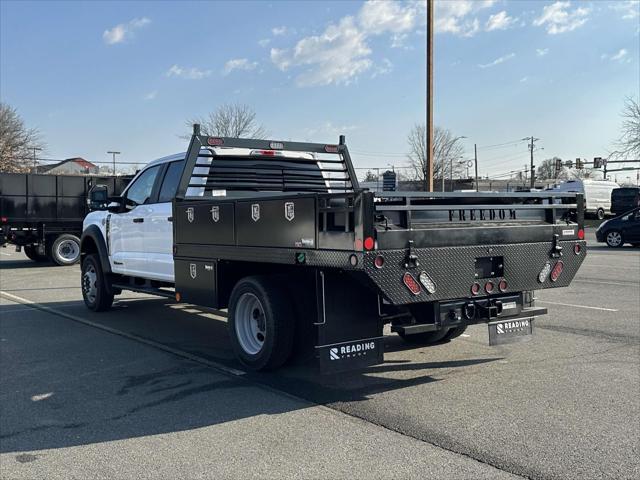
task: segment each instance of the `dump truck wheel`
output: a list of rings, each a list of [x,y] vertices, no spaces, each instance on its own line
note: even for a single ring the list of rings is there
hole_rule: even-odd
[[[63,266],[73,265],[80,260],[80,239],[74,235],[68,234],[63,234],[56,238],[51,245],[50,252],[51,259],[57,264]]]
[[[263,276],[245,277],[238,282],[232,291],[229,306],[228,329],[233,349],[240,362],[246,367],[255,371],[275,369],[285,363],[291,355],[294,335],[294,316],[282,282],[276,281],[273,277]]]
[[[33,261],[40,263],[49,261],[49,258],[45,255],[40,255],[37,251],[37,247],[33,245],[26,245],[23,249],[26,256]]]
[[[109,292],[107,281],[103,273],[99,257],[94,254],[86,257],[82,264],[81,286],[83,297],[85,304],[90,310],[98,312],[108,310],[112,305],[114,298],[114,294]]]

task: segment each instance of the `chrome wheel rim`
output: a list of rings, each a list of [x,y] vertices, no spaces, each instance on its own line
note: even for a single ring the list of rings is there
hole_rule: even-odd
[[[255,355],[262,350],[266,336],[266,322],[264,309],[259,299],[253,293],[243,293],[238,300],[235,311],[235,329],[237,338],[240,345],[244,352],[251,355]]]
[[[88,265],[85,269],[82,280],[82,288],[83,294],[89,303],[95,303],[97,295],[97,273],[95,267],[92,265]]]
[[[79,246],[76,241],[70,240],[64,240],[59,243],[56,249],[57,256],[68,262],[73,262],[77,260],[80,254],[80,250]]]
[[[618,246],[621,244],[622,240],[621,234],[618,232],[609,232],[607,235],[607,243],[611,246]]]

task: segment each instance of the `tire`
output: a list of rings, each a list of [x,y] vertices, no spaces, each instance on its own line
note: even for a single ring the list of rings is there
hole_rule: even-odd
[[[240,280],[232,291],[229,304],[228,329],[233,349],[240,362],[249,369],[255,371],[273,370],[284,364],[291,357],[294,334],[294,316],[283,282],[272,276],[252,276]]]
[[[599,220],[603,220],[605,217],[605,210],[602,208],[598,208],[596,212],[596,218]]]
[[[431,345],[443,341],[449,332],[449,329],[444,329],[439,331],[435,331],[406,335],[399,332],[397,333],[406,343],[418,345]]]
[[[61,266],[66,266],[76,264],[80,259],[80,239],[74,235],[68,234],[62,234],[55,239],[51,245],[50,254],[51,259],[57,264]]]
[[[37,247],[33,245],[26,245],[23,249],[26,256],[33,261],[40,263],[49,261],[48,255],[42,255],[37,252]]]
[[[81,275],[81,285],[84,302],[88,309],[96,312],[108,310],[112,305],[114,298],[113,293],[110,293],[106,283],[107,281],[103,272],[98,254],[93,254],[85,257],[82,264]]]
[[[445,341],[449,341],[454,339],[458,337],[464,333],[466,331],[467,327],[466,325],[462,326],[456,327],[450,329],[442,340]]]
[[[611,230],[606,233],[605,240],[608,246],[614,248],[619,248],[623,246],[624,240],[622,234],[619,230]]]

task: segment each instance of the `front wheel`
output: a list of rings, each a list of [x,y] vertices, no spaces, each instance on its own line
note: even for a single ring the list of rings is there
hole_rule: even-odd
[[[57,264],[63,266],[73,265],[79,261],[80,257],[80,239],[74,235],[68,234],[64,234],[57,237],[53,242],[51,246],[50,255],[53,261]]]
[[[232,290],[229,306],[228,329],[233,349],[240,362],[248,368],[255,371],[276,369],[287,361],[292,352],[294,333],[294,318],[292,310],[281,282],[276,281],[274,277],[262,276],[255,276],[241,279]]]
[[[109,291],[101,266],[99,257],[95,254],[86,256],[82,264],[81,284],[83,297],[85,304],[90,310],[98,312],[108,310],[112,305],[114,298],[113,292]]]
[[[622,247],[624,242],[623,241],[622,233],[617,230],[610,230],[606,235],[606,242],[609,247],[616,248]]]

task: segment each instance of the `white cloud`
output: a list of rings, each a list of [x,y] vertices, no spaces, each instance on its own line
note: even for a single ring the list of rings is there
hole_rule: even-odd
[[[273,27],[271,31],[273,36],[281,36],[286,34],[287,32],[287,27],[283,26],[279,27]]]
[[[476,34],[480,29],[480,23],[478,19],[475,15],[481,10],[492,7],[496,2],[495,0],[485,0],[481,1],[465,0],[448,0],[435,2],[435,19],[434,21],[436,33],[448,33],[460,36],[470,37]]]
[[[280,70],[285,71],[293,65],[307,67],[296,79],[296,83],[300,86],[307,86],[337,84],[349,84],[361,73],[371,68],[372,62],[368,57],[371,52],[365,41],[365,34],[359,30],[352,17],[345,17],[336,25],[329,25],[322,35],[306,37],[297,42],[292,50],[271,49],[271,60]]]
[[[541,49],[539,48],[537,49],[536,50],[536,56],[541,57],[542,57],[548,54],[549,50],[548,48]]]
[[[392,62],[388,59],[384,58],[381,63],[375,66],[372,74],[370,78],[374,78],[381,75],[389,74],[393,70],[393,66]]]
[[[258,64],[257,62],[251,62],[245,58],[241,58],[237,59],[231,59],[225,63],[223,71],[224,75],[228,75],[230,73],[234,70],[241,70],[248,71],[252,70],[256,68]]]
[[[526,83],[528,81],[528,77],[526,75],[524,78],[523,76],[520,80],[520,83]]]
[[[212,74],[212,70],[201,70],[195,67],[187,68],[178,66],[174,64],[165,74],[168,77],[177,77],[187,79],[195,80],[199,80],[209,76]]]
[[[416,24],[419,4],[403,4],[398,2],[386,1],[370,1],[365,3],[359,11],[358,18],[361,28],[370,33],[375,34],[381,34],[387,32],[398,34],[410,31],[414,28]]]
[[[572,31],[582,26],[587,22],[590,9],[583,7],[579,7],[572,10],[570,1],[558,1],[550,5],[544,7],[541,15],[533,21],[533,25],[538,26],[544,26],[549,34],[553,35]]]
[[[508,54],[500,57],[489,63],[485,64],[479,64],[478,66],[483,69],[485,68],[489,68],[503,63],[515,57],[517,55],[514,53],[510,53]]]
[[[626,1],[614,3],[608,7],[611,9],[622,13],[622,19],[628,20],[633,19],[640,17],[640,2],[637,0],[626,0]]]
[[[601,57],[602,60],[608,60],[617,62],[622,63],[630,63],[632,59],[628,57],[628,49],[623,48],[614,54],[609,55],[607,54],[602,54]]]
[[[266,38],[258,41],[258,44],[259,46],[264,48],[264,47],[268,46],[271,41],[270,39]]]
[[[150,101],[155,99],[157,95],[158,92],[157,89],[146,94],[144,97],[145,100]]]
[[[122,43],[134,36],[134,31],[143,27],[151,23],[150,19],[146,17],[135,18],[127,23],[119,24],[103,32],[103,41],[108,45]]]
[[[517,20],[509,16],[506,11],[503,10],[496,14],[490,16],[485,26],[486,31],[500,30],[504,30],[509,28],[514,25]]]

